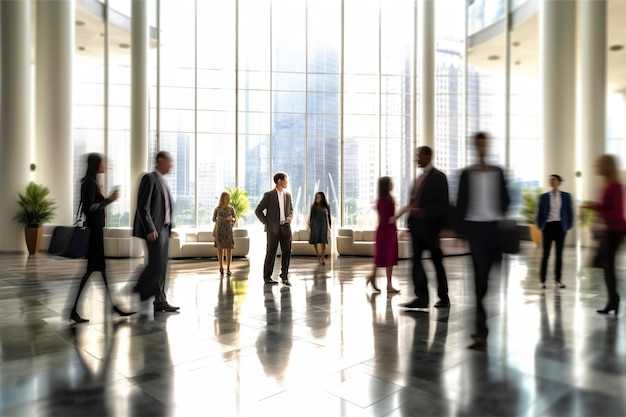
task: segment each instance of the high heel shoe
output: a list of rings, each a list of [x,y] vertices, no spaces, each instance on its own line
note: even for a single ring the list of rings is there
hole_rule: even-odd
[[[392,287],[388,287],[387,289],[387,293],[394,294],[399,294],[400,292],[400,290],[398,289],[396,289]]]
[[[619,304],[617,304],[613,306],[607,305],[604,309],[598,310],[597,309],[597,313],[602,314],[609,314],[613,311],[615,311],[615,316],[617,316],[619,311]]]
[[[368,277],[366,283],[366,287],[371,284],[372,287],[374,291],[379,292],[380,292],[380,289],[376,286],[375,281],[375,277]]]
[[[73,321],[78,324],[79,323],[85,323],[90,321],[87,319],[81,318],[76,311],[77,310],[72,310],[71,314],[70,315],[70,321]]]
[[[227,272],[228,277],[229,276],[233,275],[232,274],[232,273],[229,269]]]
[[[122,317],[125,317],[130,316],[136,313],[137,312],[127,312],[120,310],[117,306],[113,306],[112,308],[113,312],[117,314]]]
[[[224,272],[223,267],[220,267],[220,275],[224,275]]]

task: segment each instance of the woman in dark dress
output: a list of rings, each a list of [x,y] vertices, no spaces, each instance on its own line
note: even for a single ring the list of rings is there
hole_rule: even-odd
[[[311,207],[309,219],[310,236],[309,243],[314,245],[315,250],[317,254],[319,263],[323,265],[325,264],[325,250],[328,243],[328,230],[331,226],[331,215],[330,208],[325,195],[322,191],[315,194],[315,202]]]
[[[374,264],[372,274],[368,279],[367,284],[371,284],[375,291],[380,291],[375,281],[377,267],[385,267],[387,279],[387,293],[399,293],[400,291],[392,286],[392,274],[394,265],[397,265],[398,255],[398,247],[395,208],[395,201],[391,194],[393,187],[393,183],[390,177],[381,177],[378,182],[378,198],[377,202],[378,222],[378,227],[376,231],[376,238],[374,250]]]
[[[81,179],[81,197],[82,211],[86,217],[86,226],[90,231],[90,235],[87,256],[87,270],[81,280],[74,304],[70,314],[70,320],[79,323],[89,322],[77,313],[77,307],[80,296],[88,279],[95,270],[101,272],[108,298],[113,306],[113,311],[121,316],[128,316],[135,313],[122,311],[114,304],[109,291],[105,273],[104,241],[103,230],[105,223],[105,207],[119,198],[119,191],[115,190],[108,198],[103,197],[97,182],[97,174],[102,173],[106,170],[103,158],[99,153],[92,153],[88,155],[86,176]]]

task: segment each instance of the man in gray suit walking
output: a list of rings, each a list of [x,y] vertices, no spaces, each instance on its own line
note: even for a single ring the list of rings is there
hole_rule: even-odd
[[[144,174],[139,187],[136,214],[135,214],[133,235],[146,240],[148,252],[148,262],[140,276],[134,290],[139,294],[142,301],[154,296],[154,312],[174,312],[180,309],[169,304],[166,299],[165,284],[167,269],[170,231],[172,227],[173,211],[173,203],[170,192],[163,176],[170,172],[173,164],[171,155],[167,152],[161,150],[156,157],[156,166],[153,172]]]
[[[266,255],[264,265],[263,277],[266,284],[277,284],[277,282],[271,278],[273,272],[277,249],[279,242],[281,249],[281,272],[280,276],[284,285],[290,286],[291,284],[288,278],[288,273],[291,251],[291,241],[292,237],[290,224],[293,216],[293,207],[291,194],[285,190],[288,184],[288,177],[286,173],[282,172],[277,172],[272,179],[276,185],[274,189],[265,193],[261,201],[255,210],[255,214],[265,226],[265,230],[267,234],[267,240]]]

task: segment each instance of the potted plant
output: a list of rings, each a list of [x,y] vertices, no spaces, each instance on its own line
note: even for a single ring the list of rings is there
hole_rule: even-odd
[[[47,187],[31,182],[28,185],[24,194],[18,193],[19,198],[17,202],[21,209],[13,218],[20,225],[24,226],[26,243],[30,254],[38,253],[39,249],[42,232],[42,225],[51,221],[54,215],[56,209],[56,205],[53,199],[49,198],[50,191]]]
[[[236,222],[238,223],[243,216],[250,210],[250,206],[246,191],[242,189],[237,187],[233,188],[225,187],[225,189],[229,192],[231,196],[231,200],[230,205],[234,208],[236,215]]]
[[[530,233],[532,240],[537,246],[541,246],[541,233],[536,224],[536,220],[539,200],[541,193],[541,189],[539,188],[533,189],[527,188],[522,191],[522,214],[526,222],[529,226]]]

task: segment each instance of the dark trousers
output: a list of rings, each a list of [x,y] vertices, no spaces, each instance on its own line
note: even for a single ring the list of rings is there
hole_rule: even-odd
[[[267,239],[266,254],[263,274],[264,280],[268,280],[272,277],[278,244],[280,244],[282,254],[281,257],[281,272],[280,277],[284,280],[288,280],[288,271],[290,262],[292,238],[290,224],[280,225],[279,233],[273,233],[268,230],[267,233]]]
[[[604,268],[604,276],[609,298],[608,305],[613,306],[619,302],[619,295],[617,291],[617,280],[615,266],[615,262],[616,254],[623,239],[624,233],[620,231],[607,230],[600,243],[595,263]]]
[[[425,250],[429,250],[436,273],[438,288],[438,295],[439,299],[445,302],[449,302],[448,293],[448,287],[446,273],[443,264],[443,254],[440,247],[439,237],[437,233],[424,233],[426,227],[425,222],[410,220],[409,225],[412,239],[413,257],[412,277],[414,285],[414,291],[417,298],[425,303],[429,303],[429,293],[427,283],[427,276],[422,263],[422,255]]]
[[[562,260],[562,254],[566,232],[563,231],[561,221],[555,222],[547,222],[542,232],[542,243],[543,251],[540,274],[541,282],[545,283],[546,279],[548,262],[552,244],[552,242],[555,242],[555,278],[556,282],[561,282]]]
[[[170,230],[169,226],[163,226],[158,233],[158,238],[153,242],[146,240],[148,255],[148,263],[140,275],[135,289],[140,295],[142,301],[154,296],[156,303],[165,302],[166,300],[165,283],[167,270],[169,247],[169,238]]]
[[[473,263],[476,301],[476,336],[486,338],[488,334],[488,330],[486,322],[486,312],[483,304],[483,300],[487,292],[489,275],[492,267],[500,258],[501,254],[498,244],[498,224],[496,221],[492,222],[473,222],[465,221],[465,232],[470,248]]]

